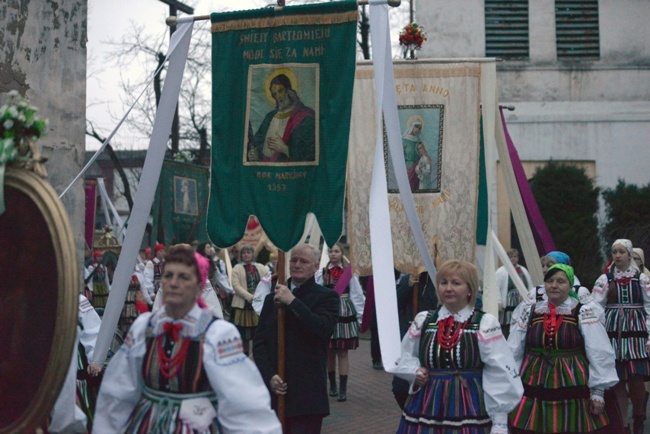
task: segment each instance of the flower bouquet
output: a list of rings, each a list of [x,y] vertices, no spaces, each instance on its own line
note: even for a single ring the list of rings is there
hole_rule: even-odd
[[[414,22],[413,22],[406,25],[399,34],[399,42],[404,51],[404,58],[407,58],[408,53],[410,52],[410,58],[414,59],[414,51],[421,49],[422,43],[428,39],[424,28]]]
[[[27,99],[22,96],[17,91],[13,90],[8,93],[9,101],[0,107],[0,214],[4,213],[4,197],[3,192],[5,165],[14,161],[26,168],[32,170],[42,177],[46,177],[47,173],[42,165],[44,160],[34,142],[45,134],[47,127],[47,120],[43,119],[37,115],[38,109],[32,106]]]

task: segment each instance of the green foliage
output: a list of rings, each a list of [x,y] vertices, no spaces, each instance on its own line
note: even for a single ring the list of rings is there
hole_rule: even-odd
[[[600,274],[601,263],[597,216],[598,206],[599,189],[589,177],[584,169],[572,165],[550,161],[548,165],[537,170],[530,181],[531,189],[536,200],[543,218],[553,238],[557,250],[567,253],[571,258],[576,274],[584,285],[590,287]]]
[[[641,247],[645,252],[647,268],[650,249],[650,183],[646,186],[639,187],[632,184],[627,184],[620,178],[617,185],[614,189],[605,189],[602,194],[606,205],[607,220],[604,229],[604,237],[608,244],[607,249],[613,241],[620,238],[630,239],[635,247]]]

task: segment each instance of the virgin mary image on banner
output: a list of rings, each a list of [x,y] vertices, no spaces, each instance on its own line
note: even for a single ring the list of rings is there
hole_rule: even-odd
[[[183,214],[198,215],[198,208],[196,188],[196,180],[194,179],[182,177],[174,177],[174,212],[176,213]]]
[[[398,106],[398,113],[403,133],[402,142],[409,183],[412,193],[440,192],[440,157],[442,150],[443,105],[427,105],[425,106]],[[387,171],[388,190],[392,193],[399,193],[392,164],[388,153]],[[386,139],[384,145],[386,150]]]
[[[318,165],[318,114],[312,107],[318,107],[318,64],[285,64],[280,68],[267,65],[251,65],[249,71],[249,89],[247,105],[247,118],[246,146],[244,158],[244,165]]]

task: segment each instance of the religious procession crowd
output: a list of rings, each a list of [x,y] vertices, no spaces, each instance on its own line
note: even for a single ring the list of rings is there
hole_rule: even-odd
[[[51,416],[48,432],[141,433],[319,433],[331,399],[346,402],[349,370],[348,350],[356,350],[362,325],[372,331],[373,368],[382,368],[376,333],[377,318],[372,304],[371,287],[352,273],[341,243],[328,248],[329,263],[320,268],[321,252],[307,244],[299,244],[290,251],[287,283],[278,282],[275,255],[266,266],[255,262],[253,246],[241,246],[229,278],[214,246],[207,242],[195,244],[155,245],[153,253],[143,250],[136,263],[119,324],[122,346],[104,362],[93,359],[93,351],[110,288],[109,273],[97,251],[86,270],[84,294],[79,297],[78,358],[74,358],[72,382],[77,405],[72,409],[57,402]],[[395,273],[400,326],[401,357],[385,370],[394,374],[393,395],[403,414],[395,423],[397,433],[643,433],[648,395],[644,381],[650,380],[650,272],[645,268],[643,251],[624,238],[611,245],[611,260],[595,283],[583,287],[565,253],[554,250],[541,258],[545,281],[536,287],[515,249],[508,252],[511,264],[498,268],[499,318],[482,311],[479,272],[472,263],[451,259],[439,266],[436,277]],[[284,348],[279,347],[278,334],[283,334]],[[284,318],[280,329],[277,316]]]

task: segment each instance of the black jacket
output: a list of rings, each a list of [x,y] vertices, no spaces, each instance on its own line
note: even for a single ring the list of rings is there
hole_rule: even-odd
[[[327,392],[327,377],[326,368],[328,343],[338,320],[339,297],[336,292],[317,284],[313,277],[294,291],[296,299],[286,307],[285,320],[285,356],[286,376],[283,380],[287,383],[286,408],[287,417],[307,415],[329,415],[329,400]],[[265,299],[254,340],[253,353],[254,359],[268,388],[271,377],[277,374],[277,314],[278,310],[273,301],[273,291]],[[277,398],[272,391],[273,409],[277,408]]]

